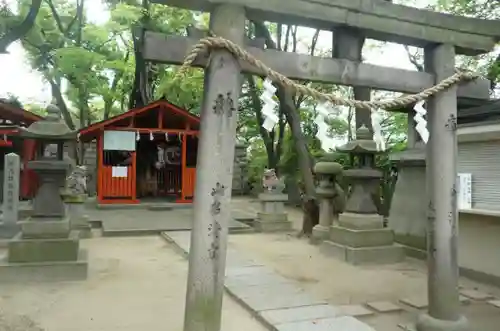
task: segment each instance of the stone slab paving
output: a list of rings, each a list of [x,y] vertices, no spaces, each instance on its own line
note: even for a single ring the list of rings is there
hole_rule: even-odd
[[[460,294],[465,297],[474,300],[482,301],[486,300],[493,299],[493,295],[487,293],[472,289],[465,289],[460,291]]]
[[[331,318],[319,319],[306,321],[294,322],[276,325],[272,330],[281,331],[331,331],[335,330],[344,331],[373,331],[373,328],[362,322],[350,316],[340,316]]]
[[[321,304],[315,305],[308,306],[279,309],[270,310],[264,311],[259,313],[260,317],[266,320],[273,325],[295,322],[312,320],[328,318],[338,317],[340,315],[338,310],[334,308],[328,304]]]
[[[387,301],[378,301],[376,302],[370,302],[366,303],[367,306],[372,309],[380,313],[385,313],[401,311],[402,309],[403,308],[391,302]]]
[[[370,310],[361,305],[341,305],[336,307],[341,315],[356,317],[362,317],[369,316],[375,314]]]
[[[489,303],[487,304],[489,304],[495,307],[500,308],[500,300],[491,300],[487,302]]]
[[[398,327],[403,331],[417,331],[414,323],[407,323],[403,324],[398,324]]]
[[[333,330],[352,331],[375,331],[373,328],[351,316],[356,309],[359,314],[363,310],[369,313],[374,313],[362,306],[350,306],[351,314],[345,306],[334,307],[321,300],[315,298],[306,293],[298,284],[283,277],[259,263],[247,258],[241,253],[229,247],[227,255],[225,287],[227,292],[231,295],[264,323],[273,331],[329,331]],[[187,255],[190,244],[190,231],[169,231],[162,233],[162,237],[174,244]]]
[[[428,307],[428,301],[427,296],[417,296],[419,297],[404,298],[400,299],[400,302],[404,304],[413,308],[419,309],[423,309]],[[462,295],[458,298],[462,304],[468,304],[470,303],[470,299]]]

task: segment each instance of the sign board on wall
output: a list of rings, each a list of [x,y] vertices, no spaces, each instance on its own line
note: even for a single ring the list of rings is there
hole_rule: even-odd
[[[457,205],[459,210],[466,209],[472,209],[472,175],[469,173],[458,173],[457,179],[458,183]]]
[[[103,139],[104,139],[103,149],[106,150],[131,151],[135,151],[136,147],[136,133],[132,131],[104,131]]]

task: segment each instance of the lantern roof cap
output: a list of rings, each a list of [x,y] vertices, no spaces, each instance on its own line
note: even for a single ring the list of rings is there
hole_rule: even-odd
[[[377,149],[377,144],[372,140],[372,135],[369,129],[363,124],[362,126],[357,129],[356,134],[356,139],[348,142],[341,146],[337,147],[337,151],[346,153],[363,154],[376,154],[382,152]]]
[[[75,139],[77,135],[77,131],[70,129],[61,117],[61,113],[60,108],[53,104],[49,104],[46,109],[47,115],[43,119],[33,123],[27,128],[19,128],[19,134],[21,137],[39,140],[46,140],[50,141],[59,140],[70,140]]]

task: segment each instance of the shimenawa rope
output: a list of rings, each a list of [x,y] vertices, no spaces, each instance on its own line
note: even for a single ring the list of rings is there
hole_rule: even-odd
[[[418,93],[391,99],[368,101],[363,101],[347,99],[339,97],[333,94],[328,94],[298,83],[273,70],[268,67],[261,61],[257,59],[241,47],[233,42],[224,38],[215,36],[211,36],[200,39],[199,41],[186,56],[184,61],[176,76],[177,77],[184,75],[194,62],[198,55],[209,53],[213,49],[225,49],[234,55],[237,58],[247,62],[257,68],[274,82],[290,88],[296,92],[301,94],[310,96],[318,100],[328,101],[335,105],[340,105],[358,108],[364,108],[373,110],[378,109],[387,109],[406,106],[426,99],[433,95],[445,90],[462,81],[474,80],[480,76],[475,73],[461,70],[437,84]]]

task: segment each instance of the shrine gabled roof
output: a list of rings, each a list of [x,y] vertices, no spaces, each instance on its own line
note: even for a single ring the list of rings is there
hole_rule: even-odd
[[[21,108],[15,106],[0,99],[0,119],[8,120],[12,122],[24,122],[27,126],[34,122],[40,121],[43,117],[31,112]]]
[[[145,106],[135,108],[130,110],[126,112],[115,116],[108,119],[97,122],[91,125],[80,129],[79,132],[80,137],[89,136],[93,136],[97,132],[107,127],[112,126],[115,122],[121,121],[125,119],[134,117],[138,115],[144,114],[150,111],[153,111],[159,107],[163,106],[165,109],[183,117],[188,121],[192,123],[199,124],[201,119],[197,116],[190,113],[186,110],[180,107],[175,105],[164,99],[160,99],[149,104]]]

